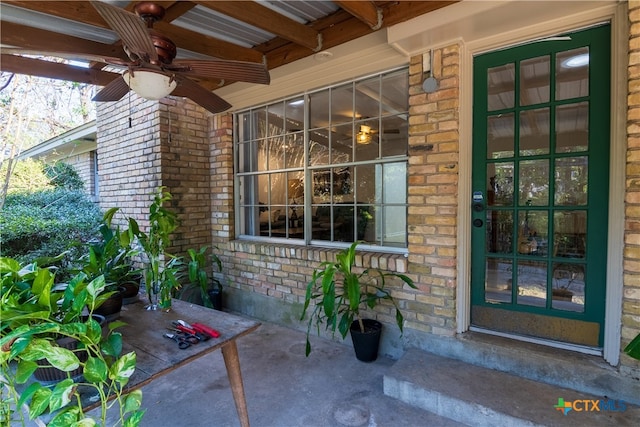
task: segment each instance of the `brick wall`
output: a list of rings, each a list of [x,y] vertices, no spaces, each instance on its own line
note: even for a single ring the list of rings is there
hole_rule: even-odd
[[[440,79],[440,89],[435,93],[426,95],[421,87],[423,77],[422,56],[411,59],[410,73],[409,232],[409,258],[400,255],[369,253],[358,256],[356,263],[358,272],[370,267],[409,274],[420,289],[414,291],[398,282],[388,283],[406,318],[408,327],[436,334],[451,335],[455,334],[456,238],[458,137],[458,81],[459,47],[454,45],[435,52],[435,75]],[[337,250],[287,245],[234,241],[232,116],[219,115],[213,118],[211,132],[211,169],[215,175],[212,185],[212,221],[213,237],[224,265],[224,274],[220,275],[227,286],[298,304],[303,303],[306,285],[315,267],[322,261],[335,259]],[[391,306],[384,304],[368,315],[391,325],[395,322]]]
[[[458,137],[459,79],[459,45],[434,50],[432,74],[439,82],[438,91],[428,94],[421,88],[425,73],[422,54],[411,58],[409,73],[409,106],[409,185],[408,204],[409,271],[415,275],[421,292],[414,295],[406,294],[411,299],[407,305],[416,316],[407,326],[440,335],[451,335],[455,333],[456,241],[459,142]]]
[[[209,114],[193,102],[180,98],[166,98],[159,102],[147,101],[130,94],[118,103],[98,103],[98,122],[97,126],[101,206],[104,210],[114,207],[120,207],[120,212],[113,221],[123,227],[127,217],[134,217],[144,231],[148,228],[148,218],[149,206],[158,187],[164,185],[174,199],[166,205],[178,214],[180,226],[172,237],[172,246],[169,251],[177,255],[184,255],[187,249],[211,244],[210,218],[211,214],[209,142]]]
[[[97,141],[99,162],[100,198],[100,205],[103,210],[119,206],[120,212],[114,219],[114,223],[124,225],[125,217],[134,217],[143,228],[149,225],[145,220],[154,190],[161,184],[161,167],[159,103],[142,100],[131,93],[118,102],[105,102],[97,103]]]
[[[84,183],[84,191],[91,196],[96,196],[95,191],[94,159],[95,151],[90,151],[68,157],[62,160],[63,162],[73,166]]]
[[[625,211],[624,282],[622,317],[622,343],[623,349],[640,331],[640,187],[638,183],[640,179],[640,1],[633,0],[629,2],[629,16],[630,32],[629,37],[628,80],[627,149]],[[621,361],[623,371],[635,370],[635,375],[640,378],[640,363],[624,355]]]

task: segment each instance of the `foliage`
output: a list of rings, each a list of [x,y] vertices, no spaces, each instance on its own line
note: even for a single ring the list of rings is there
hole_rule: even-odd
[[[53,189],[49,178],[44,172],[44,163],[33,159],[26,159],[24,160],[16,161],[10,178],[10,182],[7,191],[9,193],[43,190],[44,189]],[[0,186],[4,186],[4,182],[6,178],[8,164],[4,162],[0,170]]]
[[[49,178],[51,185],[57,188],[64,188],[70,190],[84,190],[84,183],[73,166],[63,162],[57,162],[53,164],[48,164],[44,166],[44,173]]]
[[[11,258],[0,258],[0,276],[2,289],[0,311],[0,365],[3,385],[9,396],[1,402],[0,423],[14,425],[15,421],[26,425],[22,408],[26,405],[29,418],[34,419],[44,414],[51,414],[50,426],[65,426],[69,425],[88,426],[95,425],[95,420],[85,415],[81,404],[80,389],[93,389],[99,396],[101,407],[101,425],[105,427],[107,409],[119,404],[121,422],[128,426],[137,426],[142,418],[140,390],[124,394],[124,388],[135,370],[136,356],[134,352],[122,355],[122,335],[114,329],[123,326],[121,322],[110,323],[107,333],[103,333],[100,325],[91,315],[100,302],[105,283],[103,275],[88,282],[85,274],[80,273],[65,287],[55,286],[55,276],[50,269],[39,267],[35,264],[23,265]],[[39,366],[37,362],[45,360],[51,366],[67,373],[67,378],[50,388],[35,381],[18,392],[20,384],[25,384]],[[79,351],[86,353],[86,358],[78,358],[78,353],[59,346],[56,341],[56,337],[71,337],[79,342]],[[84,382],[75,383],[68,374],[81,366]],[[90,315],[83,318],[80,314],[87,308]],[[108,400],[113,395],[115,400]]]
[[[631,357],[635,359],[640,360],[640,333],[625,347],[624,352],[626,353]]]
[[[170,236],[178,226],[177,215],[172,211],[164,207],[165,203],[172,200],[171,192],[165,191],[165,187],[159,187],[154,195],[154,199],[149,209],[149,233],[143,233],[134,218],[129,218],[129,230],[137,238],[143,253],[146,257],[144,270],[145,274],[145,287],[150,300],[150,304],[155,305],[151,299],[153,295],[160,295],[159,305],[163,309],[169,309],[171,304],[171,296],[180,286],[179,279],[182,267],[181,259],[166,252],[166,248],[170,246]]]
[[[208,269],[209,261],[213,261],[219,272],[222,268],[222,264],[220,259],[215,253],[211,253],[209,257],[207,256],[208,246],[202,246],[197,253],[195,249],[189,248],[187,251],[190,259],[187,264],[188,279],[190,283],[182,289],[181,296],[190,290],[195,288],[199,289],[202,302],[206,307],[213,308],[213,305],[208,297],[208,291],[213,288],[222,289],[222,283],[214,277],[209,278]]]
[[[396,273],[386,273],[378,269],[366,269],[361,274],[354,271],[356,247],[361,242],[354,242],[350,247],[343,250],[336,255],[336,262],[325,261],[313,272],[311,281],[307,284],[304,307],[301,319],[303,321],[312,301],[315,301],[308,323],[306,345],[306,355],[308,356],[311,350],[309,334],[314,323],[320,333],[320,325],[326,322],[326,328],[334,333],[337,328],[344,340],[353,322],[357,321],[362,332],[364,328],[360,311],[364,306],[372,309],[383,300],[391,302],[395,308],[395,316],[397,325],[402,333],[404,319],[396,302],[389,291],[385,289],[386,278],[397,278],[412,288],[416,288],[411,278],[405,275]]]
[[[83,244],[95,237],[102,216],[98,206],[91,202],[83,192],[58,189],[56,190],[44,190],[31,193],[19,193],[8,195],[4,208],[0,213],[0,240],[3,256],[13,257],[22,262],[30,262],[41,257],[52,257],[66,251],[68,255],[63,262],[80,258],[84,249]]]
[[[91,279],[101,276],[104,276],[109,291],[115,291],[119,285],[138,273],[133,267],[133,263],[132,258],[138,254],[138,251],[131,248],[132,236],[128,229],[122,231],[118,228],[112,228],[112,218],[120,208],[111,208],[103,215],[103,221],[100,225],[99,229],[101,237],[88,243],[88,252],[81,259],[81,270]]]

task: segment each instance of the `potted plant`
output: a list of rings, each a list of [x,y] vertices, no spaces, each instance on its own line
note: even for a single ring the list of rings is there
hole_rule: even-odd
[[[103,275],[106,283],[104,291],[104,302],[97,308],[96,312],[109,318],[117,316],[121,309],[123,302],[125,289],[123,285],[129,276],[133,274],[133,268],[131,258],[138,253],[131,248],[129,231],[122,232],[118,229],[113,229],[111,225],[113,217],[119,208],[112,208],[105,212],[102,223],[99,228],[100,238],[88,244],[88,253],[81,258],[81,271],[87,275],[89,281]]]
[[[134,351],[121,356],[122,336],[114,330],[122,323],[111,323],[106,334],[92,315],[105,284],[103,275],[89,282],[81,272],[65,287],[54,286],[55,276],[51,270],[32,264],[22,266],[16,260],[0,257],[0,277],[2,289],[0,303],[0,364],[2,384],[5,390],[0,408],[1,425],[27,425],[25,416],[32,420],[46,414],[50,419],[49,425],[95,425],[96,421],[86,415],[80,403],[80,390],[92,390],[99,397],[101,425],[106,425],[106,411],[115,404],[120,405],[120,420],[123,425],[137,426],[142,418],[140,391],[124,393],[124,387],[135,369],[136,357]],[[66,374],[63,380],[52,386],[46,386],[36,381],[26,386],[27,382],[43,363]],[[63,340],[73,340],[76,344],[71,347],[58,345]],[[82,379],[74,383],[73,371],[81,371]]]
[[[188,249],[189,260],[187,264],[188,279],[190,283],[182,288],[181,293],[181,298],[191,300],[193,295],[193,291],[197,289],[200,298],[200,302],[207,307],[222,310],[222,283],[214,277],[209,278],[209,273],[210,259],[217,267],[220,272],[222,268],[222,262],[214,252],[207,256],[208,246],[203,246],[197,251],[193,248]]]
[[[178,222],[176,214],[162,205],[172,199],[171,194],[160,186],[154,195],[154,199],[149,209],[149,233],[143,233],[134,218],[129,218],[129,228],[133,236],[137,238],[143,256],[145,289],[149,298],[148,309],[155,310],[160,309],[166,311],[170,310],[173,293],[180,287],[179,279],[182,268],[182,260],[166,252],[166,248],[170,245],[170,236],[178,226]]]
[[[309,334],[314,324],[320,333],[320,325],[326,323],[326,328],[334,334],[337,328],[344,340],[350,331],[357,359],[368,362],[376,359],[382,324],[374,319],[363,319],[361,309],[368,307],[372,309],[383,300],[389,301],[395,308],[396,322],[402,334],[404,319],[395,300],[385,287],[387,278],[397,278],[412,288],[416,288],[411,278],[403,274],[384,272],[379,269],[366,269],[360,273],[354,271],[356,248],[360,242],[356,242],[336,255],[336,262],[325,261],[313,272],[311,281],[307,285],[304,306],[301,321],[305,318],[307,311],[314,302],[308,323],[306,345],[306,355],[308,356],[311,350]]]

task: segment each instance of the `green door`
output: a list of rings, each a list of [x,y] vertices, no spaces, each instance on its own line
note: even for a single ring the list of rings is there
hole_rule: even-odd
[[[477,56],[474,61],[473,151],[472,250],[472,295],[471,322],[473,326],[516,335],[522,335],[587,346],[602,347],[606,283],[608,181],[609,177],[610,25],[605,25],[529,44]]]

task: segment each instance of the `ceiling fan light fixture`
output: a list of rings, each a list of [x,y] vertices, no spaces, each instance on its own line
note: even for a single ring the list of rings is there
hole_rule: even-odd
[[[359,144],[365,145],[370,144],[372,140],[371,133],[371,127],[366,125],[361,125],[360,127],[360,131],[357,133],[356,138],[356,142]]]
[[[123,75],[123,77],[130,89],[143,98],[150,100],[159,100],[169,95],[177,87],[177,82],[171,77],[157,72],[142,70],[138,70],[133,73],[127,70]]]

